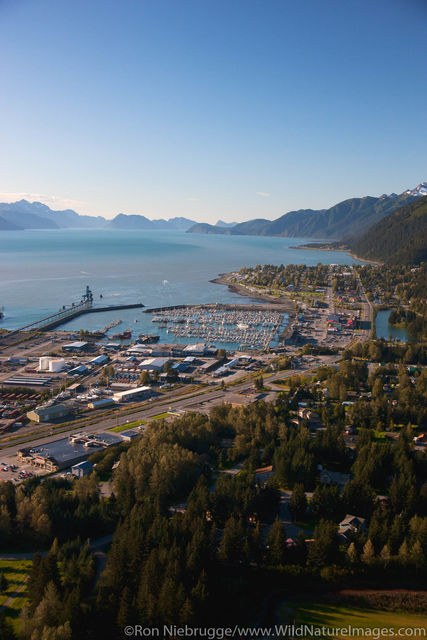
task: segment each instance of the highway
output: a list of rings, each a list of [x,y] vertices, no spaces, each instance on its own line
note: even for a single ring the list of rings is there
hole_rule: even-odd
[[[7,464],[16,464],[16,454],[18,450],[27,447],[36,447],[68,436],[69,433],[83,431],[89,434],[97,434],[120,425],[137,420],[149,421],[153,416],[169,410],[204,411],[200,404],[207,405],[220,404],[227,401],[229,397],[244,392],[253,391],[253,382],[247,381],[234,385],[229,389],[220,390],[219,385],[201,392],[180,398],[164,397],[153,402],[143,408],[138,408],[125,416],[116,415],[102,418],[95,424],[86,426],[80,425],[70,429],[66,433],[60,434],[56,433],[42,438],[32,440],[24,444],[15,444],[1,449],[0,455],[1,461]],[[274,381],[295,375],[301,375],[309,373],[318,367],[335,363],[339,360],[340,356],[323,356],[317,364],[309,363],[301,368],[278,372],[268,377],[265,381],[268,385]]]

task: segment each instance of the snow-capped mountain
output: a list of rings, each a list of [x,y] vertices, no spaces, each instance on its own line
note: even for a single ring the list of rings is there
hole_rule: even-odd
[[[411,195],[409,196],[419,197],[426,196],[427,194],[427,182],[423,182],[413,189],[408,189],[410,190],[405,191],[405,195]]]

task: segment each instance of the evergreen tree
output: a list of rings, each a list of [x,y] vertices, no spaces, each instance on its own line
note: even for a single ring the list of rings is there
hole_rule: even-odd
[[[268,551],[268,563],[274,566],[279,566],[285,564],[286,552],[286,535],[285,528],[277,516],[270,529],[267,541]]]
[[[293,520],[303,520],[304,518],[307,506],[307,500],[306,498],[303,484],[297,482],[294,486],[291,497],[289,503],[289,509],[292,515]]]
[[[372,543],[370,539],[368,539],[363,548],[363,552],[361,556],[361,561],[365,564],[369,565],[373,564],[373,563],[375,559],[375,551]]]

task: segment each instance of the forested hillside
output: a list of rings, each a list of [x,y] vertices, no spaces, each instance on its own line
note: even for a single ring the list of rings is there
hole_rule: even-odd
[[[351,246],[354,253],[363,258],[378,260],[391,264],[417,264],[427,259],[427,197],[424,197],[408,205],[401,207],[398,211],[380,221],[368,230],[363,236],[352,241]]]
[[[394,194],[375,197],[371,196],[347,199],[327,209],[318,210],[306,209],[291,211],[272,221],[261,219],[256,219],[237,224],[231,228],[224,228],[206,224],[196,224],[187,232],[198,233],[240,235],[258,235],[292,237],[325,238],[338,239],[359,235],[366,231],[369,227],[394,211],[401,206],[410,203],[415,197],[406,193],[399,195]]]

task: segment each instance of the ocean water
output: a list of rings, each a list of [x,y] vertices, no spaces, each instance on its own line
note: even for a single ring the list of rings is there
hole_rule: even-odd
[[[310,265],[325,263],[350,264],[356,261],[343,252],[299,250],[290,248],[303,243],[304,239],[242,236],[222,236],[187,234],[182,232],[89,230],[27,230],[18,232],[0,232],[0,307],[4,307],[5,317],[0,322],[0,327],[11,329],[36,320],[80,299],[87,284],[93,290],[95,303],[105,305],[141,302],[147,307],[215,302],[248,302],[250,298],[244,298],[228,291],[227,287],[209,282],[221,273],[252,265],[270,263],[276,264],[303,263]],[[154,331],[155,325],[151,324],[151,316],[137,309],[82,316],[60,327],[69,330],[104,328],[112,319],[119,318],[123,321],[112,333],[130,328],[137,333]]]

